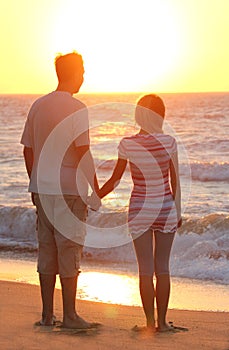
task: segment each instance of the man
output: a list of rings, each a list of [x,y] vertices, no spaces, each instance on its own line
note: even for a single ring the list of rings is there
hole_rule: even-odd
[[[85,321],[76,313],[75,304],[81,254],[85,236],[85,223],[87,212],[86,200],[87,196],[88,184],[96,191],[98,187],[93,161],[89,147],[89,130],[88,115],[86,107],[83,103],[71,96],[78,92],[83,82],[84,69],[82,56],[74,52],[64,55],[58,56],[55,61],[55,66],[58,79],[58,85],[56,90],[40,98],[32,105],[27,118],[21,142],[24,146],[24,156],[26,168],[30,179],[29,190],[32,194],[32,201],[36,205],[38,220],[38,242],[39,246],[38,259],[38,269],[43,307],[40,325],[49,326],[55,324],[55,318],[53,310],[53,304],[56,274],[59,274],[62,288],[63,308],[63,327],[70,328],[89,328],[93,325]]]

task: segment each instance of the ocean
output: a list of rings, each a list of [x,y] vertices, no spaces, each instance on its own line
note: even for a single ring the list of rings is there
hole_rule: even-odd
[[[229,194],[228,190],[229,176],[229,93],[183,93],[181,94],[160,94],[166,104],[166,113],[165,132],[172,134],[178,142],[182,197],[182,206],[184,222],[176,236],[171,255],[171,274],[177,288],[183,283],[191,289],[195,283],[197,294],[210,288],[225,300],[222,305],[210,308],[229,312],[228,298],[229,272]],[[11,258],[34,262],[37,250],[35,226],[36,220],[35,209],[31,203],[28,191],[28,180],[24,164],[20,139],[28,111],[32,103],[37,99],[38,95],[0,95],[0,155],[1,169],[0,192],[0,258],[6,256]],[[126,230],[126,220],[128,201],[132,185],[128,168],[118,188],[103,200],[103,207],[96,213],[89,211],[88,222],[88,231],[82,264],[85,275],[95,272],[101,276],[111,274],[114,280],[122,275],[122,281],[129,279],[129,286],[133,281],[137,294],[137,265],[131,242]],[[98,178],[101,185],[111,175],[117,156],[117,146],[122,137],[137,133],[138,129],[134,121],[134,109],[136,101],[142,94],[138,93],[128,94],[79,94],[78,98],[89,107],[91,149],[96,166]],[[84,281],[81,286],[81,297],[96,300],[100,298],[87,291],[88,283]],[[139,301],[115,300],[111,297],[104,301],[141,305]],[[116,281],[121,289],[120,283],[125,282]],[[205,309],[203,305],[196,309]]]

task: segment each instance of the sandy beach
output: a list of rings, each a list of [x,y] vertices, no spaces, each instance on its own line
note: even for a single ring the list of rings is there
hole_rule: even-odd
[[[48,349],[52,348],[59,350],[78,348],[87,350],[96,349],[150,349],[174,349],[178,350],[189,349],[229,350],[229,313],[223,312],[188,311],[176,310],[168,310],[168,320],[173,321],[176,326],[188,327],[189,331],[185,332],[181,331],[176,333],[147,335],[134,333],[131,329],[134,325],[144,325],[144,317],[142,308],[107,304],[85,301],[77,301],[77,306],[79,314],[89,321],[98,322],[102,324],[98,329],[85,332],[76,332],[69,330],[65,330],[58,327],[38,327],[33,324],[39,320],[41,304],[39,286],[14,282],[0,281],[0,303],[1,307],[0,328],[1,337],[0,342],[0,348],[6,350],[21,349],[22,350]],[[55,297],[55,312],[58,319],[61,319],[62,311],[61,298],[61,294],[60,290],[56,290]]]

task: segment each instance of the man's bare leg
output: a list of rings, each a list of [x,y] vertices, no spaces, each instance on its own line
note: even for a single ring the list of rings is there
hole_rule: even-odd
[[[60,278],[62,288],[63,310],[63,327],[68,328],[82,329],[86,329],[91,327],[91,324],[82,319],[76,312],[75,303],[76,302],[76,298],[77,284],[78,276],[74,276],[76,277],[64,278]]]
[[[56,275],[39,274],[40,285],[41,291],[42,302],[43,306],[42,313],[42,319],[41,324],[45,326],[48,326],[53,325],[53,320],[54,316],[53,314],[53,310],[54,292],[56,279]]]

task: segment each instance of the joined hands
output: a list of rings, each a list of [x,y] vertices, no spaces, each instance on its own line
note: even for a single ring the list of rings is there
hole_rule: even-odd
[[[98,211],[101,206],[102,205],[101,200],[96,193],[97,192],[93,192],[87,199],[87,204],[90,208],[91,209],[94,211]]]

